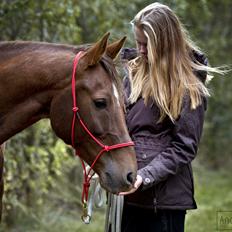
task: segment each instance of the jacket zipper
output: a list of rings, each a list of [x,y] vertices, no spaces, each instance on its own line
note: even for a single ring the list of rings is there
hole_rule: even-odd
[[[157,212],[157,205],[156,207],[157,203],[157,199],[155,197],[153,201],[154,205],[154,209],[155,215]]]
[[[157,204],[156,191],[156,186],[154,186],[153,189],[153,199],[154,211],[156,215],[157,212]]]

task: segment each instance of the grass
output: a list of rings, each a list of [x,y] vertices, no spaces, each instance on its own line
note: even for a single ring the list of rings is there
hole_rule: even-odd
[[[198,206],[197,210],[188,211],[186,219],[186,232],[210,232],[217,231],[217,211],[231,211],[229,214],[232,218],[232,179],[229,171],[210,171],[198,165],[194,165],[195,181],[195,196]],[[36,209],[32,208],[24,211],[16,210],[17,217],[12,219],[13,223],[10,228],[5,226],[4,223],[0,226],[0,232],[58,232],[62,231],[69,232],[102,232],[104,231],[105,209],[98,209],[93,212],[93,217],[91,223],[88,225],[83,224],[80,218],[81,212],[72,208],[73,209],[59,207],[55,207],[48,203],[48,204],[42,206],[41,209]],[[232,221],[229,225],[232,232]]]
[[[58,232],[62,231],[67,232],[104,232],[104,214],[102,210],[95,211],[91,222],[89,225],[85,225],[80,218],[81,212],[72,210],[73,211],[69,211],[60,209],[51,208],[50,206],[44,206],[43,210],[40,209],[39,213],[32,209],[24,215],[20,211],[21,216],[17,218],[11,226],[7,226],[3,223],[0,227],[0,232]]]
[[[217,225],[219,211],[231,211],[230,216],[232,219],[232,180],[230,171],[210,171],[198,166],[194,167],[195,175],[195,197],[197,201],[198,206],[197,210],[188,211],[186,221],[186,232],[210,232],[217,231],[223,226]],[[228,228],[232,229],[232,221]]]

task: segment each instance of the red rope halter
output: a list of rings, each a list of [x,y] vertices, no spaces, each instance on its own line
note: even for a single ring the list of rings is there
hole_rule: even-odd
[[[72,127],[71,134],[72,146],[74,147],[76,154],[80,157],[76,148],[75,147],[75,123],[77,119],[78,119],[81,125],[88,135],[102,148],[96,157],[91,165],[89,170],[87,172],[86,167],[84,161],[81,159],[82,166],[84,171],[84,180],[83,184],[82,201],[83,204],[86,204],[88,200],[88,193],[91,179],[94,174],[94,173],[90,174],[91,170],[93,170],[93,168],[95,164],[104,152],[108,152],[112,150],[124,147],[130,146],[134,146],[134,143],[131,141],[124,143],[117,144],[108,146],[100,142],[89,130],[85,124],[82,120],[79,114],[79,108],[77,107],[76,100],[76,90],[75,86],[76,82],[75,78],[76,74],[76,68],[79,61],[79,60],[83,54],[83,52],[79,52],[75,57],[73,64],[72,81],[72,88],[73,108],[72,107],[73,114]]]

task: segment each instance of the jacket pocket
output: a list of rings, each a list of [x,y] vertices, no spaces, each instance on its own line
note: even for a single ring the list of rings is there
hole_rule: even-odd
[[[163,151],[165,150],[166,146],[166,144],[162,141],[153,135],[149,135],[142,135],[132,138],[135,143],[135,148],[139,169],[142,168],[147,165],[158,155]]]
[[[188,208],[193,208],[195,203],[194,204],[193,193],[193,183],[192,178],[190,174],[188,165],[183,166],[176,175],[171,175],[167,177],[167,179],[159,183],[156,187],[156,191],[157,199],[159,206],[163,207],[167,206],[172,207],[182,207],[187,209]]]
[[[135,146],[136,156],[137,157],[138,169],[140,169],[144,167],[150,163],[161,151],[161,149],[158,149],[158,147],[155,149],[150,147],[142,146]]]

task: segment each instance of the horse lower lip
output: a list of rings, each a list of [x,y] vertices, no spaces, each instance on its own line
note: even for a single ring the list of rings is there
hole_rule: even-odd
[[[109,192],[113,194],[117,195],[121,192],[125,192],[125,190],[126,192],[125,187],[114,185],[112,183],[106,182],[101,182],[101,181],[100,179],[100,183],[103,188]]]

